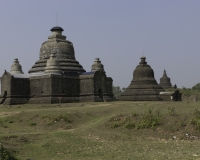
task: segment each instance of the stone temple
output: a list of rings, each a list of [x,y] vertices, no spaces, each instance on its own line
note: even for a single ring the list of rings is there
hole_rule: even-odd
[[[154,72],[152,68],[148,65],[146,61],[146,57],[141,57],[141,61],[134,71],[133,74],[133,78],[130,84],[122,94],[119,100],[126,101],[156,101],[163,100],[159,97],[159,93],[165,90],[156,82],[156,81],[154,77]]]
[[[62,35],[62,31],[65,31],[60,27],[56,26],[51,29],[52,35],[48,37],[48,40],[43,43],[40,49],[39,59],[35,63],[29,71],[29,74],[24,74],[20,65],[18,59],[15,59],[11,68],[10,72],[5,71],[1,78],[1,104],[6,104],[41,103],[45,103],[49,104],[54,103],[81,102],[85,102],[87,101],[92,102],[111,101],[113,100],[112,83],[112,78],[106,76],[106,72],[104,71],[104,67],[99,58],[96,58],[90,72],[86,72],[76,59],[75,54],[74,48],[72,42],[66,40],[66,36]]]
[[[167,75],[165,69],[164,70],[163,77],[160,78],[160,84],[158,85],[162,86],[163,90],[164,89],[172,88],[172,83],[171,85],[170,79]]]

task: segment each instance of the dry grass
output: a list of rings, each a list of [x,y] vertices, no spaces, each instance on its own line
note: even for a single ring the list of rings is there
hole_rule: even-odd
[[[127,159],[152,159],[156,159],[160,160],[165,159],[200,159],[200,155],[198,151],[200,146],[199,140],[200,136],[200,130],[195,124],[199,125],[198,116],[198,107],[200,111],[200,103],[176,102],[122,102],[103,103],[88,103],[41,105],[25,105],[7,106],[1,105],[0,110],[0,142],[12,153],[19,159],[25,160],[29,159],[34,160],[74,160],[78,159],[83,160]],[[139,123],[150,127],[136,127]],[[120,125],[113,127],[113,123],[117,121]],[[159,110],[159,121],[154,119],[158,114]],[[135,125],[130,127],[133,122]]]

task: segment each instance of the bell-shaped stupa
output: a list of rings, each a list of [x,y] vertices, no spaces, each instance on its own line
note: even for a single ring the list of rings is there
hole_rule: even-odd
[[[100,58],[95,58],[94,64],[92,66],[92,70],[90,71],[104,71],[104,67],[100,60],[98,59]]]
[[[48,61],[47,59],[47,63],[45,69],[45,73],[57,73],[61,74],[62,72],[61,68],[59,64],[59,61],[54,57],[57,57],[53,54],[52,53],[50,57]]]
[[[55,53],[55,57],[59,62],[62,72],[72,72],[81,73],[86,71],[83,68],[75,58],[75,54],[73,45],[71,41],[66,40],[66,36],[62,35],[62,31],[65,31],[60,27],[56,26],[51,29],[52,33],[52,35],[48,37],[48,40],[43,43],[40,49],[40,54],[39,58],[40,58],[32,67],[29,71],[29,73],[33,73],[44,72],[45,70],[46,65],[47,61],[50,57],[50,55]]]
[[[160,84],[159,85],[163,87],[163,89],[171,88],[172,86],[171,81],[170,83],[170,78],[167,76],[165,68],[164,70],[163,77],[160,78]]]
[[[133,78],[131,82],[131,83],[122,94],[119,100],[126,101],[156,101],[161,100],[159,97],[159,93],[162,91],[164,91],[162,87],[160,86],[159,86],[154,77],[154,72],[152,68],[148,65],[146,61],[145,62],[146,57],[141,57],[141,61],[134,71],[133,74]]]
[[[13,63],[11,67],[10,73],[13,74],[24,74],[22,70],[22,68],[20,64],[19,63],[18,59],[16,58],[15,58]]]

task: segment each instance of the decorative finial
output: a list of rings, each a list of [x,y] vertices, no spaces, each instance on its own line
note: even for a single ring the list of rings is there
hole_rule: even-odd
[[[50,31],[52,31],[52,35],[62,35],[63,30],[64,31],[61,27],[57,26],[53,27]]]
[[[140,58],[141,60],[140,64],[147,64],[146,60],[146,56],[145,58],[144,56]]]

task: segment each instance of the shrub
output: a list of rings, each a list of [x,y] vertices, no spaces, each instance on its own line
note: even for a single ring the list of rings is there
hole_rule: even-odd
[[[129,115],[123,115],[121,114],[111,117],[108,123],[110,124],[111,128],[116,128],[122,126],[128,129],[137,129],[152,128],[160,124],[161,120],[162,116],[161,118],[160,112],[161,111],[157,110],[154,112],[152,108],[148,108],[141,114],[133,113]]]
[[[52,124],[50,123],[54,124],[52,123],[56,121],[57,122],[62,120],[66,122],[67,123],[71,123],[72,122],[71,117],[69,113],[65,114],[57,115],[46,114],[42,116],[42,119],[45,119],[48,123]]]
[[[58,121],[62,120],[66,122],[67,123],[71,123],[72,121],[69,116],[70,115],[65,114],[67,115],[60,115],[56,117],[54,117],[54,121]]]
[[[200,130],[200,111],[197,109],[196,108],[193,112],[193,117],[191,121],[191,125],[192,123],[195,127],[195,129]]]
[[[2,144],[0,142],[0,160],[18,160],[13,156],[12,156],[10,152],[4,148]]]
[[[152,108],[147,108],[142,115],[140,121],[138,123],[136,128],[139,129],[148,128],[152,128],[160,124],[161,120],[161,117],[159,109],[158,111],[157,109],[154,113]]]

